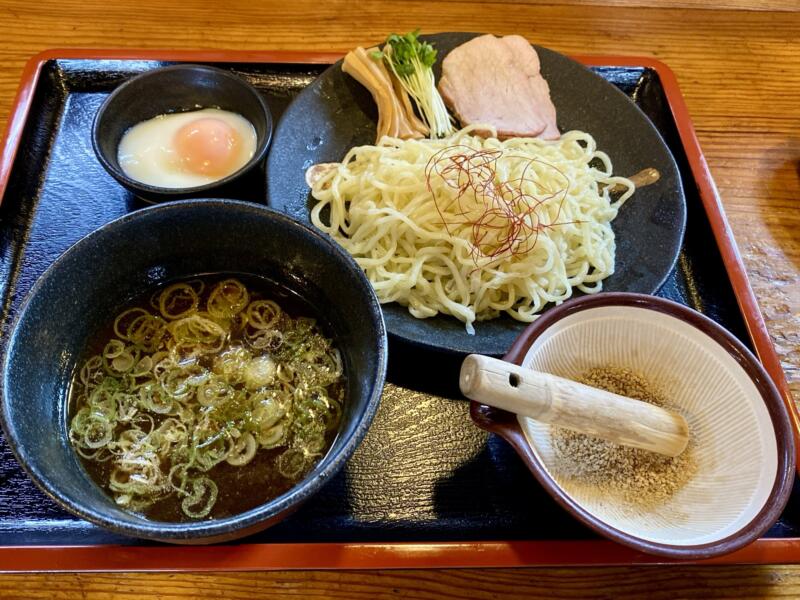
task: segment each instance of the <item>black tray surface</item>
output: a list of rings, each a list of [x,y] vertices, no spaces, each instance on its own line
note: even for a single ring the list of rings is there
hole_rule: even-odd
[[[394,339],[390,346],[389,378],[380,409],[367,437],[345,469],[291,518],[242,542],[356,542],[522,540],[580,540],[597,538],[552,501],[505,442],[476,428],[469,419],[468,404],[457,392],[458,358],[408,346]],[[64,59],[47,61],[34,93],[33,104],[0,211],[0,291],[3,334],[7,333],[19,306],[38,276],[75,241],[104,223],[144,206],[103,171],[91,149],[90,132],[94,112],[114,87],[139,72],[167,64],[153,61]],[[630,96],[654,122],[676,158],[686,190],[688,213],[686,235],[677,266],[658,294],[702,311],[751,346],[675,128],[657,73],[647,68],[607,66],[594,70]],[[4,441],[0,439],[0,545],[148,544],[112,534],[63,511],[29,480]],[[251,82],[264,94],[277,120],[293,97],[325,69],[324,65],[243,64],[221,64]],[[767,535],[775,538],[800,536],[800,489],[796,489],[785,513]],[[263,174],[255,172],[247,200],[265,202],[266,193]]]

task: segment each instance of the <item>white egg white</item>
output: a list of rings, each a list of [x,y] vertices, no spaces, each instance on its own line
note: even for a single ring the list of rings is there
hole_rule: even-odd
[[[124,173],[130,178],[146,184],[167,188],[179,188],[200,186],[220,179],[238,170],[248,162],[255,152],[257,137],[253,125],[239,114],[218,109],[208,108],[200,110],[180,113],[163,114],[137,124],[129,129],[123,136],[118,148],[118,161]],[[223,175],[206,175],[184,169],[173,144],[173,139],[180,128],[191,121],[206,117],[212,117],[223,121],[237,133],[240,141],[235,162],[230,172]]]

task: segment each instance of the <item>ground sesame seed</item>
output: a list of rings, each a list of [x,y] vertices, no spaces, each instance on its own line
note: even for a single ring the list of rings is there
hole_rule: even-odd
[[[596,487],[598,492],[613,498],[633,508],[648,508],[665,502],[691,479],[697,469],[691,437],[686,450],[678,456],[673,458],[640,449],[627,447],[566,429],[551,427],[553,449],[557,460],[551,467],[557,477]],[[669,403],[665,394],[641,376],[628,369],[616,367],[604,367],[591,369],[578,378],[579,382],[624,396],[640,400],[678,412],[679,408]]]

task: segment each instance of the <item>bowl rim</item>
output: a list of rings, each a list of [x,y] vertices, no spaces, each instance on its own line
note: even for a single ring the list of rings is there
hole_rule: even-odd
[[[165,199],[172,197],[183,197],[189,194],[199,194],[228,184],[251,171],[265,158],[274,133],[274,124],[271,111],[265,99],[254,86],[237,75],[228,70],[212,66],[194,63],[182,63],[152,69],[135,75],[115,88],[106,98],[97,110],[92,121],[91,132],[92,147],[95,155],[105,170],[122,185],[147,195],[151,198],[161,197]],[[156,186],[142,182],[127,176],[121,168],[117,168],[106,156],[101,149],[99,137],[99,127],[107,112],[108,106],[131,85],[162,73],[183,70],[202,70],[234,82],[250,92],[261,107],[266,121],[266,132],[262,139],[258,141],[253,155],[244,165],[234,172],[222,178],[198,186],[172,188]]]
[[[525,329],[502,359],[520,366],[533,343],[555,323],[568,316],[585,310],[610,306],[638,308],[655,311],[685,322],[699,330],[726,350],[754,383],[768,411],[775,436],[778,455],[776,477],[767,500],[753,519],[734,533],[715,541],[693,545],[677,545],[645,540],[613,527],[587,511],[556,484],[530,446],[515,415],[471,400],[470,414],[477,426],[499,435],[509,442],[534,476],[560,506],[595,532],[622,544],[647,553],[677,559],[699,560],[730,553],[756,540],[774,524],[786,506],[793,487],[795,463],[794,439],[788,412],[773,382],[755,356],[727,330],[706,316],[688,307],[660,297],[622,292],[606,292],[601,294],[576,298],[548,311]]]
[[[378,409],[385,381],[388,352],[388,338],[379,302],[366,276],[351,256],[327,235],[271,208],[245,201],[215,198],[202,198],[151,205],[116,218],[78,240],[56,259],[34,283],[19,308],[3,344],[3,355],[0,369],[0,427],[17,461],[39,489],[70,513],[119,534],[146,539],[179,543],[210,543],[229,540],[257,532],[290,513],[341,469],[364,438]],[[145,520],[137,525],[121,522],[100,512],[85,508],[81,499],[62,492],[59,486],[30,463],[8,411],[8,376],[11,351],[18,342],[19,325],[24,318],[32,300],[60,267],[85,245],[107,236],[112,236],[122,227],[160,212],[192,210],[196,207],[242,211],[243,218],[269,218],[300,230],[314,238],[342,260],[357,277],[369,301],[368,312],[374,317],[375,331],[374,349],[377,354],[377,372],[359,424],[343,443],[338,455],[315,474],[311,474],[284,493],[270,501],[243,512],[224,518],[182,523]]]

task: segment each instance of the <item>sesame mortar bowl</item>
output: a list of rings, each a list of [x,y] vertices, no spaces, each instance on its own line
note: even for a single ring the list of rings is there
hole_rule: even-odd
[[[757,539],[775,523],[785,507],[791,491],[795,462],[794,441],[788,413],[771,379],[751,352],[720,325],[687,307],[658,297],[625,293],[607,293],[579,298],[553,308],[529,326],[503,359],[526,368],[575,380],[662,406],[684,416],[689,426],[689,446],[680,456],[670,458],[642,450],[626,448],[472,401],[471,416],[477,425],[508,440],[537,479],[562,507],[597,533],[640,551],[667,557],[698,560],[732,552]]]

